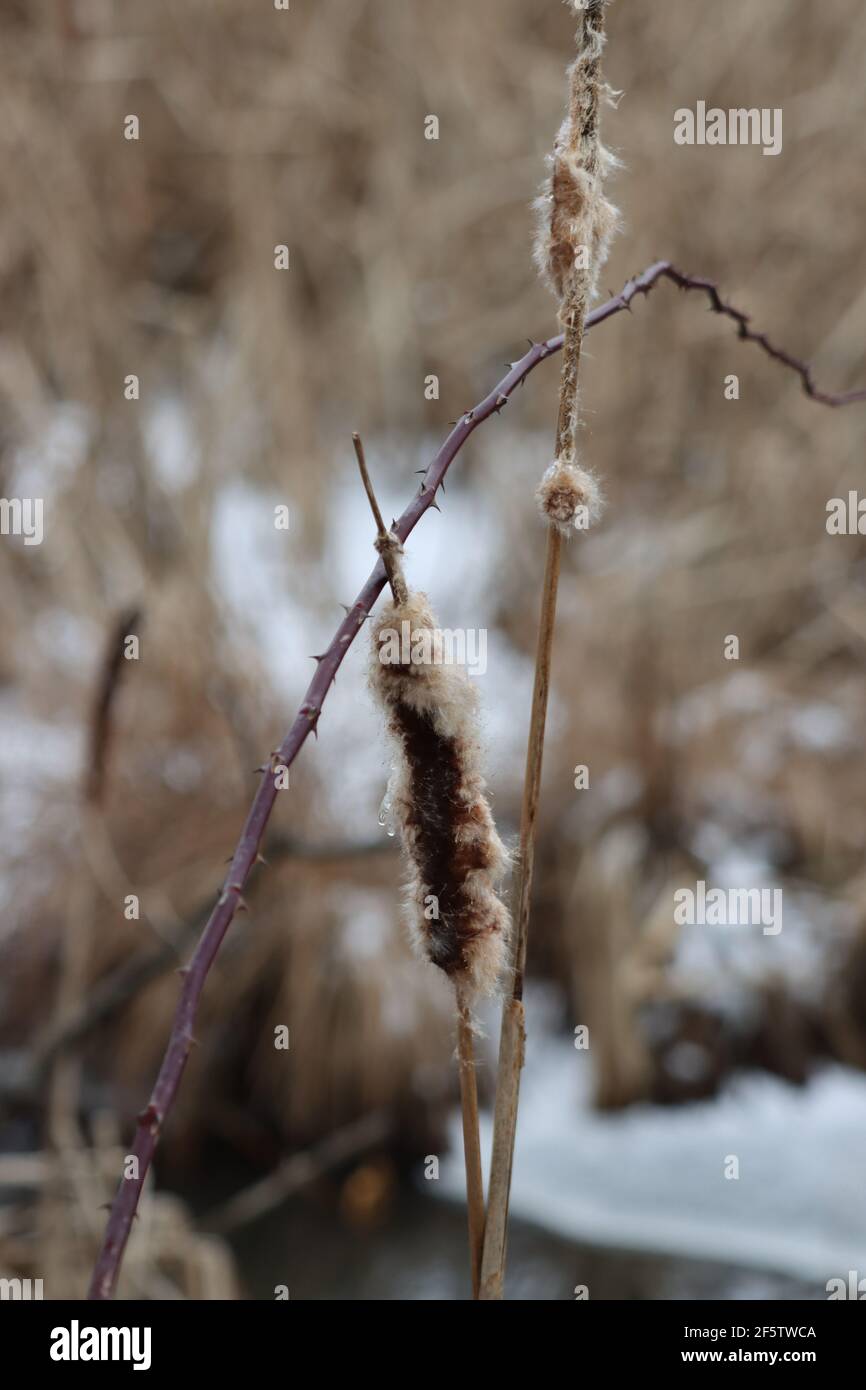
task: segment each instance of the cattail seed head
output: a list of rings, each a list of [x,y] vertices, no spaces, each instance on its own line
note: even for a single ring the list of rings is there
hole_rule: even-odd
[[[599,482],[593,474],[571,461],[558,459],[548,467],[537,490],[536,497],[542,517],[566,536],[577,530],[587,529],[600,516],[603,509],[604,501]]]
[[[614,95],[601,79],[601,56],[604,44],[603,15],[606,0],[589,0],[584,6],[569,2],[580,19],[577,58],[568,70],[569,88],[568,108],[549,159],[550,173],[547,186],[535,204],[537,223],[535,262],[560,302],[563,318],[577,300],[583,312],[595,294],[599,274],[607,258],[610,243],[618,225],[618,212],[603,194],[604,177],[617,163],[615,157],[600,144],[599,112],[601,101],[611,101]]]
[[[425,595],[410,591],[405,602],[386,604],[372,628],[371,688],[384,709],[396,756],[389,791],[391,813],[400,828],[409,871],[406,889],[406,904],[413,940],[418,950],[452,979],[463,999],[494,991],[504,965],[510,922],[508,911],[494,890],[508,863],[507,851],[499,838],[485,794],[481,770],[476,691],[463,667],[441,663],[441,634]]]

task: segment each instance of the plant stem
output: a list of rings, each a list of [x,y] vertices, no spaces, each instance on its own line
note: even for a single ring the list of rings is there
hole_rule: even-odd
[[[380,554],[385,568],[395,605],[404,606],[408,601],[408,592],[399,557],[402,552],[402,547],[399,541],[385,526],[366,463],[364,448],[360,435],[356,431],[352,437],[362,480],[377,528],[377,540],[376,547]]]
[[[503,1007],[494,1119],[494,1136],[480,1298],[484,1300],[502,1299],[503,1290],[508,1210],[519,1097],[520,1076],[524,1055],[523,996],[535,844],[550,677],[551,657],[561,556],[562,537],[556,527],[549,525],[538,637],[534,686],[522,806],[520,844],[515,895],[516,908],[512,987]]]
[[[479,1299],[482,1252],[484,1238],[485,1216],[476,1074],[474,1055],[474,1039],[469,1005],[458,990],[456,995],[457,1009],[457,1047],[461,1100],[466,1178],[469,1241],[473,1299]]]

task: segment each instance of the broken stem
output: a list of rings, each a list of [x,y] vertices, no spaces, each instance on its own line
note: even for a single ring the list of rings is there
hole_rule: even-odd
[[[408,591],[402,572],[400,557],[402,553],[402,546],[397,536],[386,528],[381,513],[367,468],[363,444],[359,435],[356,431],[352,437],[362,480],[377,527],[376,549],[381,556],[391,589],[395,604],[403,607],[408,601]]]

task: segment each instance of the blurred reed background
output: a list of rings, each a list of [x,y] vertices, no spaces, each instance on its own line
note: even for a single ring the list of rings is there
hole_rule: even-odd
[[[0,9],[4,214],[0,222],[0,492],[45,498],[45,543],[0,542],[0,757],[0,1026],[1,1270],[47,1274],[49,1297],[82,1292],[133,1115],[143,1105],[168,1035],[181,962],[214,896],[254,789],[254,768],[283,735],[320,651],[372,565],[372,530],[351,457],[350,431],[361,431],[384,506],[397,513],[453,419],[487,392],[526,341],[554,333],[554,306],[532,269],[530,208],[560,116],[574,21],[557,0],[294,0],[287,14],[263,2],[7,0]],[[609,506],[601,528],[569,545],[562,586],[531,942],[532,976],[552,986],[554,1035],[589,1023],[594,1102],[605,1108],[712,1097],[736,1068],[762,1068],[800,1084],[825,1060],[866,1068],[866,779],[862,757],[866,633],[864,539],[825,534],[825,503],[862,483],[864,410],[827,411],[694,297],[664,286],[590,336],[583,373],[586,460],[604,477]],[[123,1293],[217,1297],[249,1292],[220,1241],[202,1236],[168,1189],[181,1188],[195,1209],[226,1193],[226,1171],[251,1179],[358,1120],[376,1121],[304,1191],[327,1219],[364,1232],[442,1146],[454,1087],[448,991],[411,957],[399,923],[399,860],[377,817],[388,771],[357,645],[273,819],[270,869],[260,870],[205,989],[196,1048],[158,1158],[163,1195],[133,1237]],[[619,2],[610,9],[606,76],[626,94],[604,133],[625,164],[612,189],[625,221],[604,276],[611,289],[660,256],[709,277],[834,390],[866,381],[865,13],[857,0],[669,0],[649,6]],[[502,415],[477,431],[453,469],[441,515],[429,514],[407,546],[407,569],[450,626],[489,629],[489,672],[478,680],[489,720],[491,789],[502,833],[515,842],[542,554],[533,490],[552,448],[556,362],[540,366]],[[674,886],[735,875],[739,864],[786,889],[786,932],[735,948],[679,940],[670,914]],[[784,109],[784,152],[675,147],[672,113],[698,102]],[[119,673],[103,797],[82,804],[107,642],[132,609],[142,654]],[[274,532],[275,504],[290,506],[290,532]],[[577,763],[590,764],[591,791],[574,791]],[[739,635],[740,662],[723,660],[725,635]],[[290,1052],[274,1050],[276,1025],[291,1028]],[[290,271],[273,269],[277,243],[290,247]],[[127,114],[140,117],[140,140],[122,138]],[[76,1042],[56,1048],[58,1032],[77,1019]],[[140,921],[124,918],[127,894],[141,898]],[[740,400],[724,399],[727,374],[739,374]],[[439,116],[439,141],[423,138],[426,115]],[[128,374],[140,377],[140,401],[124,399]]]

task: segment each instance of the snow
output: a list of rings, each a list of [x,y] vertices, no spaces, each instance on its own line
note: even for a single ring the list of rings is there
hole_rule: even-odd
[[[719,1008],[737,1014],[748,1001],[750,989],[770,979],[784,983],[791,997],[814,1004],[826,986],[828,968],[838,960],[839,949],[857,928],[858,917],[855,906],[809,883],[783,878],[773,866],[773,835],[751,831],[747,839],[733,835],[726,827],[709,818],[696,825],[691,841],[696,854],[707,862],[706,886],[725,890],[782,889],[781,931],[768,935],[760,927],[746,926],[735,928],[699,924],[683,926],[676,943],[672,980],[683,991],[697,993],[705,1002],[713,999]],[[694,882],[680,885],[694,889]]]
[[[348,887],[342,884],[326,893],[327,907],[340,917],[342,932],[342,948],[345,955],[354,961],[378,961],[387,953],[391,942],[394,904],[391,895],[372,890]]]
[[[29,714],[15,695],[7,690],[0,699],[0,773],[4,789],[19,796],[28,791],[32,792],[35,806],[39,804],[37,792],[43,782],[64,783],[76,774],[81,764],[84,739],[82,730],[77,726],[46,721]],[[3,826],[5,846],[9,851],[8,834],[14,830],[23,831],[23,817],[20,813]]]
[[[163,394],[156,398],[145,416],[144,435],[154,477],[167,495],[173,496],[187,490],[196,480],[200,471],[200,451],[193,422],[182,400],[175,395]]]
[[[274,508],[282,499],[239,479],[223,485],[215,501],[211,532],[211,582],[233,624],[251,633],[275,690],[292,718],[314,669],[309,656],[324,649],[342,616],[336,601],[351,603],[375,562],[373,522],[353,464],[336,485],[328,512],[321,567],[297,565],[292,518],[288,532],[274,528]],[[487,671],[477,677],[488,766],[498,774],[501,792],[515,791],[521,777],[525,752],[525,724],[514,717],[516,707],[529,711],[533,674],[532,661],[514,648],[495,622],[497,591],[487,577],[507,562],[507,540],[489,516],[485,519],[478,488],[450,488],[440,504],[448,513],[448,528],[436,526],[436,512],[425,517],[407,544],[406,571],[411,584],[429,593],[443,627],[488,631]],[[368,839],[377,832],[377,815],[389,777],[390,757],[379,716],[366,689],[367,642],[363,631],[347,653],[318,727],[316,761],[321,780],[320,807],[348,838]],[[407,477],[429,460],[433,448],[400,451],[385,441],[375,441],[367,450],[377,461],[377,493],[385,518],[403,509]],[[390,490],[383,460],[402,485]],[[558,713],[554,702],[550,725],[555,729]],[[314,605],[311,597],[322,594],[326,601]]]
[[[92,416],[85,408],[71,402],[62,402],[46,413],[44,424],[35,433],[34,443],[15,450],[6,496],[40,498],[48,502],[61,494],[85,460],[92,436],[94,425]]]
[[[528,1000],[528,1042],[513,1177],[511,1212],[562,1237],[608,1246],[709,1259],[788,1274],[824,1286],[831,1276],[845,1277],[850,1269],[866,1274],[866,1209],[862,1200],[862,1175],[866,1161],[866,1076],[834,1065],[823,1070],[804,1088],[793,1087],[766,1074],[735,1075],[718,1099],[679,1107],[635,1106],[624,1112],[598,1113],[590,1107],[591,1062],[566,1038],[552,1037],[539,1030]],[[464,1195],[460,1119],[452,1117],[452,1150],[441,1171],[440,1193],[462,1202]],[[491,1115],[482,1115],[482,1142],[487,1168],[491,1135]],[[739,1161],[739,1179],[724,1176],[732,1157]]]
[[[814,701],[789,712],[787,732],[792,741],[801,748],[818,753],[844,752],[857,746],[857,739],[848,719],[843,711],[827,702]]]

